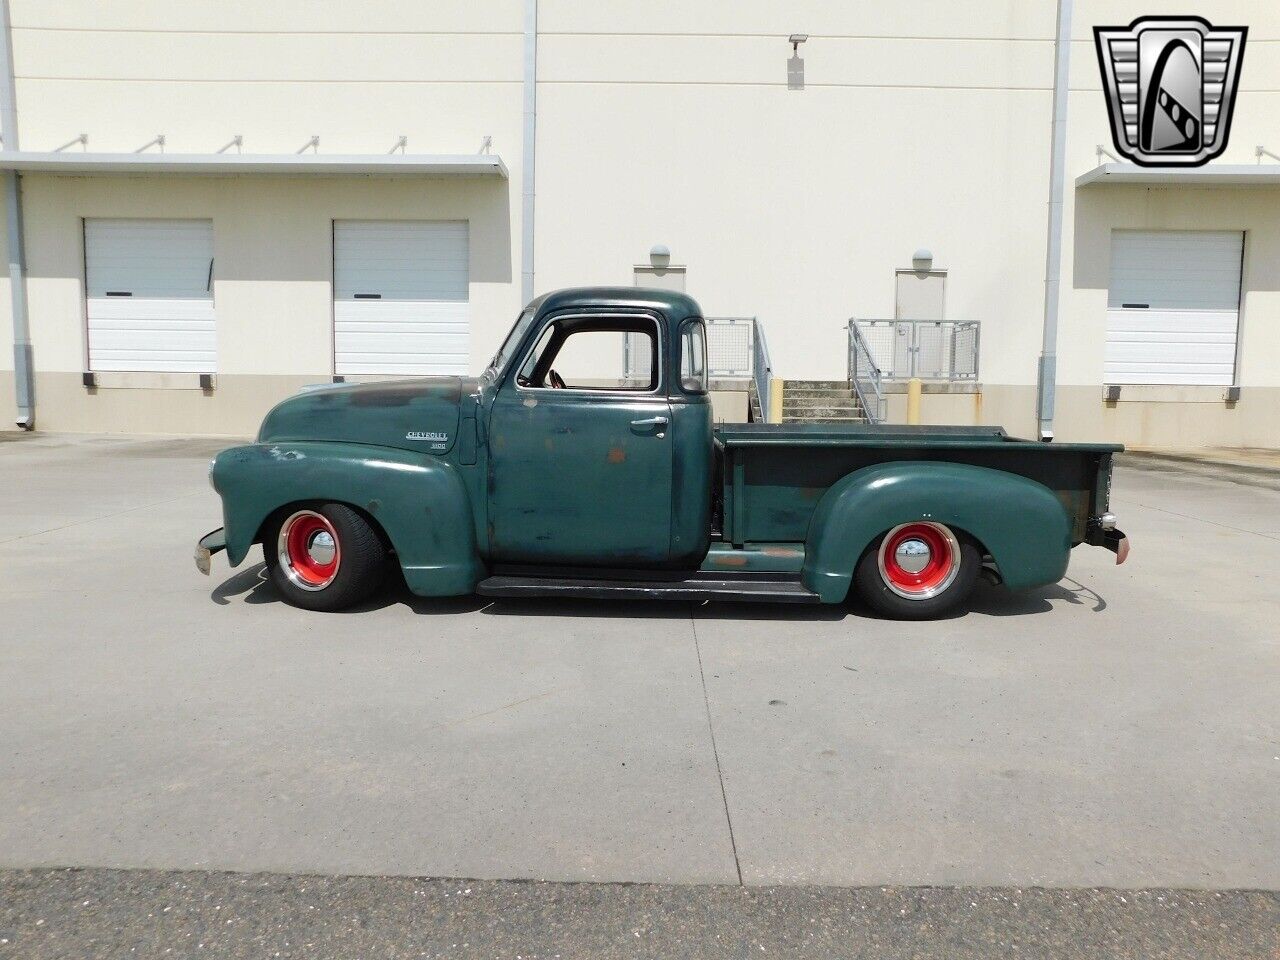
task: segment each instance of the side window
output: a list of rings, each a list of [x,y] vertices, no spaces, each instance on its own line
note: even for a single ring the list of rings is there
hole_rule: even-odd
[[[520,367],[516,383],[525,388],[647,392],[656,391],[659,381],[657,323],[646,318],[612,318],[600,319],[575,317],[556,321],[546,329]]]
[[[685,323],[681,331],[680,385],[683,390],[690,393],[704,393],[708,390],[707,357],[705,326],[701,320],[690,320]]]

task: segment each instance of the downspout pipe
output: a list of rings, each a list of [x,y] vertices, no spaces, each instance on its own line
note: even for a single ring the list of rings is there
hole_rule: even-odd
[[[524,45],[523,106],[521,252],[522,273],[521,282],[521,306],[533,300],[535,285],[535,203],[537,80],[537,19],[538,7],[537,0],[524,0]]]
[[[1039,439],[1048,442],[1054,438],[1054,414],[1056,387],[1056,351],[1058,338],[1065,156],[1067,127],[1069,67],[1073,0],[1059,0],[1055,49],[1055,76],[1053,92],[1053,119],[1051,147],[1042,350],[1039,358],[1038,371],[1037,413]]]
[[[26,430],[34,429],[35,417],[34,377],[25,281],[25,259],[19,175],[11,170],[4,173],[4,193],[14,346],[15,395],[17,411],[16,424]],[[5,150],[15,152],[20,149],[17,119],[10,21],[8,0],[0,0],[0,136]]]

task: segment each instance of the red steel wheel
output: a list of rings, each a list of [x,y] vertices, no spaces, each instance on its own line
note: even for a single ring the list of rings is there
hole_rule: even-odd
[[[887,533],[880,544],[877,558],[880,575],[886,587],[894,594],[907,600],[918,601],[928,600],[944,592],[953,583],[961,567],[961,547],[956,535],[944,525],[930,521],[918,521],[897,526]]]
[[[332,523],[320,513],[303,509],[292,514],[281,524],[277,544],[277,555],[281,570],[290,582],[300,589],[313,592],[323,590],[333,582],[341,565],[341,551],[338,535]]]

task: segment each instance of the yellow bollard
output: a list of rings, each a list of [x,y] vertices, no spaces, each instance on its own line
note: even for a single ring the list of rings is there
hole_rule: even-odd
[[[769,409],[766,413],[766,423],[781,423],[783,418],[782,414],[783,406],[783,390],[784,380],[780,378],[771,378],[770,383],[770,400]]]
[[[922,390],[922,381],[918,378],[912,378],[907,384],[906,407],[906,423],[910,425],[918,425],[920,421],[920,413]]]

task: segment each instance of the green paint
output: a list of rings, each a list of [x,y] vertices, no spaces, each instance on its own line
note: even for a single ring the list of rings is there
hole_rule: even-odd
[[[1019,589],[1055,582],[1064,575],[1072,543],[1070,519],[1059,501],[1045,485],[1013,474],[964,464],[906,461],[868,467],[843,477],[826,492],[814,513],[802,582],[828,602],[840,602],[846,596],[853,571],[861,555],[880,534],[900,524],[922,519],[935,521],[972,535],[990,552],[1008,587]]]
[[[553,292],[531,303],[490,369],[477,379],[446,377],[316,388],[287,399],[266,416],[257,443],[221,452],[212,475],[223,502],[227,556],[235,566],[261,538],[275,512],[300,502],[344,502],[363,512],[384,531],[415,594],[469,594],[493,564],[801,573],[803,582],[829,602],[842,602],[859,555],[880,533],[899,522],[930,517],[969,532],[987,546],[1010,586],[1033,586],[1060,578],[1072,544],[1097,538],[1085,528],[1089,517],[1103,512],[1113,445],[1045,444],[1010,439],[998,428],[856,427],[751,424],[713,429],[708,398],[679,384],[680,323],[702,315],[697,303],[683,294],[622,287]],[[654,324],[659,328],[658,386],[652,393],[542,389],[516,383],[516,371],[546,328],[560,321],[553,338],[574,324]],[[712,538],[712,489],[722,500],[722,537]],[[662,427],[634,423],[666,417]]]

